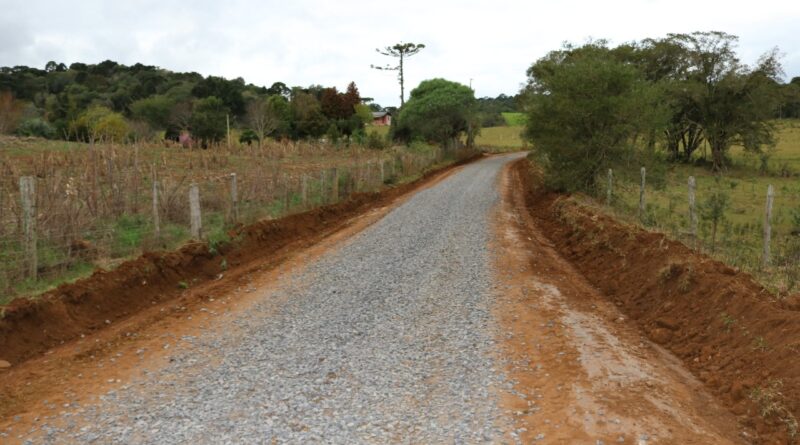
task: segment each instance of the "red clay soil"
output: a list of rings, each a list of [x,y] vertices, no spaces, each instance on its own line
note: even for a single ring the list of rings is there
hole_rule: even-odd
[[[155,305],[178,298],[186,286],[193,286],[216,279],[229,268],[235,268],[258,258],[262,259],[290,244],[329,232],[351,218],[383,205],[434,179],[445,171],[480,157],[476,156],[428,174],[416,181],[375,193],[354,194],[347,201],[274,220],[266,220],[231,232],[232,242],[218,248],[213,254],[206,243],[191,243],[176,251],[144,253],[141,257],[124,263],[112,271],[99,270],[89,277],[59,287],[35,299],[16,299],[3,308],[4,314],[0,321],[0,359],[16,366],[25,361],[41,355],[55,347],[105,327]]]
[[[664,235],[623,223],[570,197],[545,192],[541,187],[538,173],[526,159],[513,166],[525,180],[526,203],[536,223],[562,255],[599,290],[637,324],[650,339],[670,350],[737,416],[742,424],[758,432],[757,443],[793,443],[798,439],[797,420],[800,416],[800,312],[788,308],[748,275],[692,250],[683,244],[669,239]]]

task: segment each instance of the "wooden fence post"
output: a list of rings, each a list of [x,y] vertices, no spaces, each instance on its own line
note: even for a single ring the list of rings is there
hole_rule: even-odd
[[[24,239],[24,249],[28,267],[27,274],[28,277],[36,280],[38,268],[37,243],[36,222],[36,207],[35,178],[31,176],[20,177],[19,182],[22,211],[22,224]]]
[[[231,142],[230,123],[229,114],[226,114],[226,123],[227,149],[230,150],[231,146]]]
[[[191,183],[189,190],[190,218],[191,235],[194,240],[200,240],[201,238],[202,225],[200,203],[199,188],[196,183]]]
[[[697,237],[698,219],[696,212],[696,181],[694,176],[689,176],[688,181],[688,194],[689,216],[690,235],[691,235],[693,244],[696,244]]]
[[[770,252],[771,230],[771,220],[774,197],[774,189],[772,185],[768,186],[766,205],[764,229],[764,242],[762,264],[765,267],[769,265],[770,261]]]
[[[613,193],[613,170],[609,168],[608,170],[607,179],[607,195],[606,197],[607,205],[610,206],[612,205]]]
[[[332,190],[331,194],[332,198],[331,198],[333,203],[338,202],[339,198],[339,174],[337,168],[333,168],[332,177]]]
[[[307,182],[308,182],[307,174],[303,173],[302,175],[301,190],[302,210],[306,210],[308,206],[307,204],[308,198],[308,186]]]
[[[319,189],[320,201],[320,205],[324,205],[327,203],[326,200],[327,195],[326,190],[326,172],[323,168],[320,172]]]
[[[640,187],[639,206],[638,210],[639,216],[640,221],[644,218],[646,206],[645,199],[646,175],[646,171],[645,167],[641,167],[641,180]]]
[[[158,190],[158,181],[154,175],[152,183],[152,208],[153,214],[154,234],[156,238],[160,238],[160,220],[159,213]]]
[[[284,213],[287,214],[289,213],[290,203],[290,198],[289,181],[284,173],[282,176],[282,182],[284,206]]]
[[[237,173],[230,173],[230,183],[231,205],[231,216],[233,224],[238,223],[239,219],[238,197]]]
[[[383,187],[385,179],[385,160],[381,158],[380,165],[380,182],[379,187]]]

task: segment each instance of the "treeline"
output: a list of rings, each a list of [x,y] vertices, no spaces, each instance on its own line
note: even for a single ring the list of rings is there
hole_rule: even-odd
[[[525,134],[547,168],[550,185],[561,190],[594,190],[600,175],[608,168],[638,157],[662,158],[672,162],[696,162],[698,149],[704,145],[710,148],[709,166],[717,171],[726,168],[728,151],[734,145],[740,145],[749,151],[766,156],[775,142],[774,119],[800,117],[800,77],[784,84],[781,80],[783,73],[776,49],[765,54],[753,65],[742,64],[736,53],[737,37],[721,32],[697,32],[690,34],[671,34],[664,38],[643,40],[612,47],[605,41],[595,41],[579,46],[567,45],[536,61],[527,71],[528,81],[521,98],[528,119]]]
[[[353,82],[342,93],[334,87],[314,85],[306,88],[292,87],[278,81],[269,87],[250,85],[240,78],[230,80],[213,76],[205,77],[197,73],[178,73],[152,66],[138,64],[127,66],[108,60],[98,64],[74,63],[68,66],[62,63],[50,62],[43,69],[21,66],[0,68],[0,133],[15,133],[20,135],[86,141],[102,140],[118,142],[133,139],[153,139],[163,135],[174,140],[195,141],[203,145],[224,139],[228,127],[238,128],[243,142],[261,141],[266,137],[299,139],[326,136],[333,139],[361,134],[364,124],[372,120],[371,112],[382,108],[361,95]]]
[[[519,112],[518,102],[519,95],[511,96],[501,94],[494,98],[486,97],[476,99],[477,103],[477,111],[480,121],[481,127],[494,127],[507,125],[506,119],[501,114],[507,112]]]

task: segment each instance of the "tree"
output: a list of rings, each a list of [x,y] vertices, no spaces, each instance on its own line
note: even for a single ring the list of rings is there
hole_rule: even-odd
[[[342,96],[342,104],[344,108],[348,110],[347,117],[355,113],[356,106],[361,104],[362,100],[358,89],[356,86],[355,82],[349,82],[346,92]]]
[[[404,59],[412,56],[418,54],[421,50],[425,48],[424,44],[405,43],[401,42],[392,46],[386,47],[383,49],[375,49],[379,54],[400,59],[397,66],[387,65],[382,67],[373,65],[371,65],[371,68],[381,70],[398,71],[398,78],[400,85],[401,95],[400,93],[401,104],[401,108],[405,105],[404,86],[404,82],[405,78],[404,73]]]
[[[222,101],[229,111],[239,116],[243,115],[245,111],[245,105],[242,93],[244,86],[244,81],[241,79],[228,80],[221,77],[209,76],[198,83],[192,90],[192,94],[198,98],[216,97]]]
[[[320,137],[325,133],[329,126],[329,121],[322,112],[320,103],[313,94],[295,90],[290,104],[291,126],[291,136],[295,139],[299,139],[307,137]]]
[[[96,124],[94,129],[94,133],[99,140],[107,142],[122,142],[127,138],[130,131],[130,128],[123,116],[118,113],[112,112],[100,118]]]
[[[282,96],[271,96],[269,97],[263,97],[252,101],[247,107],[247,122],[257,139],[259,148],[260,148],[264,139],[280,128],[283,118],[281,111],[273,98],[277,99],[277,101],[284,102]]]
[[[213,142],[217,142],[224,138],[226,134],[226,120],[229,110],[221,99],[214,96],[210,96],[205,98],[196,100],[193,107],[190,122],[190,126],[193,136],[200,140],[204,147]]]
[[[129,130],[127,123],[122,115],[114,112],[108,108],[103,106],[96,105],[89,108],[70,124],[70,131],[78,140],[82,140],[88,142],[105,141],[112,142],[121,142],[127,137]]]
[[[355,114],[360,120],[364,125],[371,124],[373,120],[372,110],[370,106],[362,104],[355,105]]]
[[[192,116],[193,103],[187,100],[184,100],[176,103],[171,107],[165,134],[165,138],[170,140],[179,141],[181,133],[190,129]]]
[[[322,113],[327,117],[334,120],[339,119],[343,119],[352,114],[352,109],[348,110],[343,100],[342,96],[335,87],[330,88],[326,88],[322,90],[320,98],[320,104]]]
[[[468,134],[471,129],[470,125],[476,113],[476,102],[473,91],[465,85],[443,79],[438,78],[421,82],[419,86],[412,90],[409,101],[401,110],[398,120],[398,126],[396,133],[401,138],[411,139],[420,138],[436,142],[446,146],[453,145],[461,135]]]
[[[173,100],[163,95],[156,95],[137,100],[130,105],[131,117],[147,122],[153,129],[165,129],[168,125],[170,121],[170,115],[175,104]]]
[[[725,168],[725,157],[732,144],[739,143],[752,152],[761,152],[763,147],[771,145],[774,141],[774,131],[770,122],[777,110],[780,100],[777,81],[782,72],[776,49],[761,57],[754,69],[740,63],[735,51],[738,37],[720,32],[696,32],[691,34],[672,34],[668,38],[684,50],[687,65],[684,81],[680,83],[684,108],[689,110],[691,120],[696,124],[711,147],[713,170],[718,171]]]
[[[291,90],[285,83],[281,82],[274,82],[267,90],[267,95],[276,95],[281,96],[288,100],[291,95]]]
[[[778,118],[793,118],[795,119],[800,118],[800,78],[796,77],[789,83],[781,87],[782,95],[782,102],[781,107]]]
[[[595,191],[599,174],[632,152],[637,135],[647,133],[650,128],[657,127],[659,97],[635,65],[619,61],[601,40],[576,48],[568,45],[538,60],[527,70],[528,82],[523,94],[527,115],[527,120],[524,135],[533,145],[546,170],[548,184],[555,189],[570,191],[578,190]]]

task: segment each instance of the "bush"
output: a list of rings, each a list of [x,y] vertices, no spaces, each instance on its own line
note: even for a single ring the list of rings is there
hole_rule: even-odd
[[[21,136],[38,137],[50,139],[56,136],[55,128],[46,121],[40,118],[33,118],[25,121],[18,127],[17,134]]]
[[[372,131],[367,134],[366,146],[371,149],[383,149],[387,148],[387,143],[384,137],[380,135],[377,131]]]
[[[250,129],[246,129],[241,132],[239,139],[239,143],[250,145],[254,142],[258,142],[258,136],[254,130]]]

